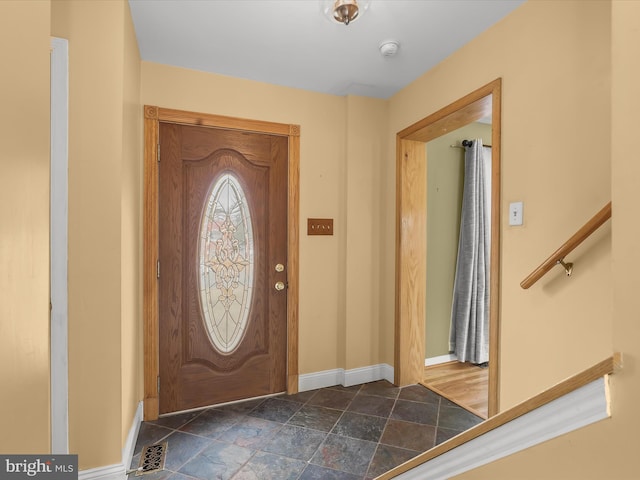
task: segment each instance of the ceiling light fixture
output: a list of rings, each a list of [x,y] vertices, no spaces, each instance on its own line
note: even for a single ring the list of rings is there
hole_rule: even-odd
[[[336,0],[333,9],[333,17],[338,21],[347,25],[358,17],[359,13],[359,8],[357,0]]]
[[[325,6],[324,11],[326,16],[338,22],[347,25],[359,18],[368,7],[370,0],[325,0]]]

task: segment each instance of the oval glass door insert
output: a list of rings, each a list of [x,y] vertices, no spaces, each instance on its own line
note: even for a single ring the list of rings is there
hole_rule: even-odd
[[[220,177],[211,189],[204,207],[199,236],[199,268],[198,276],[201,308],[206,329],[213,345],[221,354],[230,354],[238,347],[246,331],[253,287],[254,267],[254,246],[251,219],[244,191],[234,175],[227,173]]]

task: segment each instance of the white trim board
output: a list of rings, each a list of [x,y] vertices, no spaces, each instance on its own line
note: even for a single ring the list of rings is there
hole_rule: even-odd
[[[124,446],[122,452],[122,458],[125,469],[128,469],[133,457],[140,427],[144,417],[143,410],[144,403],[140,400],[135,415]]]
[[[138,405],[132,425],[129,431],[125,445],[122,450],[122,459],[121,463],[79,471],[78,480],[122,480],[127,478],[126,474],[131,464],[140,426],[143,419],[143,402],[141,401]]]
[[[122,463],[80,471],[78,477],[79,480],[122,480],[126,478],[126,469]]]
[[[340,369],[327,370],[308,374],[299,375],[299,391],[301,392],[338,385],[349,386],[380,380],[386,380],[393,383],[394,379],[394,368],[387,364],[378,364],[370,366],[357,368],[348,370]]]
[[[465,472],[590,424],[610,417],[609,408],[608,375],[534,410],[506,424],[480,436],[395,477],[400,480],[445,480]]]
[[[66,39],[51,37],[50,82],[51,107],[50,120],[51,151],[50,166],[50,300],[51,304],[50,321],[50,365],[51,452],[55,454],[69,454],[68,412],[68,228],[68,43]]]
[[[431,366],[450,362],[455,361],[457,361],[457,356],[454,354],[445,354],[447,355],[443,355],[434,357],[426,358],[425,361],[425,367],[427,366]]]

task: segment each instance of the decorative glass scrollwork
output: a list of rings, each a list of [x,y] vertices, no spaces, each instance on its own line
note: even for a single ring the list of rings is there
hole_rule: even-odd
[[[238,347],[247,328],[249,311],[253,289],[254,271],[254,243],[251,218],[244,192],[236,177],[230,173],[225,173],[215,183],[211,189],[204,208],[199,235],[199,295],[205,326],[214,347],[222,354],[230,354]]]

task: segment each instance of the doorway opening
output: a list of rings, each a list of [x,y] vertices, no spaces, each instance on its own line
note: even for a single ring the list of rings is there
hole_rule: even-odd
[[[491,115],[492,121],[491,141],[492,147],[491,199],[491,250],[489,317],[488,416],[495,415],[498,411],[499,337],[500,208],[500,196],[501,78],[492,82],[397,133],[396,183],[396,207],[397,211],[396,246],[395,383],[400,386],[417,383],[423,380],[425,352],[425,333],[427,261],[426,257],[427,245],[426,143],[445,134]]]

